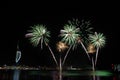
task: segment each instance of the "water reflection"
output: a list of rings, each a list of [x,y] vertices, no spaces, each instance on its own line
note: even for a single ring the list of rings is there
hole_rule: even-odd
[[[13,80],[19,80],[20,74],[20,70],[16,70],[18,69],[14,70],[13,76]]]
[[[46,71],[34,70],[36,71],[32,70],[19,70],[15,69],[17,70],[0,70],[0,80],[59,80],[59,71]],[[92,73],[88,71],[63,71],[62,76],[62,80],[93,80],[92,75],[94,73]],[[111,73],[107,71],[97,71],[96,74],[95,78],[97,79],[95,80],[120,80],[120,75],[119,73],[115,73],[111,75]]]

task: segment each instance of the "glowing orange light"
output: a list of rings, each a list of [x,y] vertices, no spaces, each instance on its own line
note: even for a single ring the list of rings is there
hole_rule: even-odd
[[[91,44],[89,44],[88,49],[88,53],[92,53],[96,52],[95,47]]]
[[[67,48],[69,47],[64,43],[62,42],[58,42],[57,44],[57,48],[59,52],[63,51]]]

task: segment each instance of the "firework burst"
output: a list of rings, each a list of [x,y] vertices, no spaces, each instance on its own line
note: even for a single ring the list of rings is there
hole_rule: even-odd
[[[48,38],[50,37],[50,32],[46,30],[48,29],[43,25],[35,25],[31,28],[33,29],[28,32],[31,32],[25,35],[25,36],[30,38],[30,42],[34,45],[32,46],[37,46],[40,42],[41,46],[41,50],[43,47],[42,48],[43,44],[44,43],[45,43],[49,50],[56,64],[57,65],[58,65],[57,61],[52,50],[48,44],[49,40]]]
[[[33,29],[28,32],[31,32],[25,35],[29,37],[30,37],[30,42],[35,46],[37,46],[40,42],[41,45],[41,49],[43,45],[43,42],[48,43],[49,41],[49,39],[48,39],[50,36],[50,32],[46,30],[48,29],[43,25],[33,25],[35,26],[31,27]]]
[[[61,52],[68,48],[68,46],[64,43],[60,41],[60,42],[57,43],[57,49],[60,53]]]
[[[93,46],[97,48],[96,52],[95,63],[95,67],[97,63],[98,54],[99,50],[99,48],[104,47],[105,43],[105,39],[106,39],[104,35],[103,37],[103,33],[98,33],[98,35],[96,31],[94,35],[89,35],[89,39],[90,41],[93,45]]]
[[[75,28],[77,27],[73,25],[68,25],[67,23],[64,27],[64,28],[65,29],[60,31],[61,34],[60,35],[62,38],[61,42],[62,41],[69,45],[74,45],[75,44],[77,40],[76,40],[79,36],[79,28]]]
[[[89,39],[92,44],[96,47],[99,47],[100,48],[104,46],[105,44],[105,39],[106,39],[104,35],[102,34],[104,33],[98,33],[98,35],[96,31],[94,35],[89,35]]]
[[[62,66],[64,64],[69,52],[71,50],[72,46],[74,50],[74,46],[77,44],[77,40],[79,36],[79,33],[80,29],[78,28],[76,28],[76,26],[72,24],[69,24],[69,23],[65,25],[63,30],[60,30],[60,35],[62,38],[62,40],[61,41],[70,46],[67,51],[62,63]]]
[[[82,39],[82,41],[86,43],[87,45],[88,41],[88,37],[90,33],[91,35],[93,32],[92,33],[93,28],[89,26],[91,25],[90,21],[86,21],[82,20],[80,26],[80,35]]]
[[[78,19],[74,19],[70,21],[69,19],[68,24],[76,26],[80,28],[79,34],[80,34],[81,41],[86,43],[87,45],[88,41],[88,38],[89,34],[90,34],[94,33],[92,32],[93,28],[89,26],[91,25],[90,21],[83,21],[85,20],[79,21]]]

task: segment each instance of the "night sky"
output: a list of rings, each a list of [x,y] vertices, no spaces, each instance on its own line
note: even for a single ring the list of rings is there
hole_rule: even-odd
[[[24,65],[44,65],[51,66],[56,64],[54,62],[47,47],[44,44],[44,49],[42,50],[40,50],[40,46],[36,47],[33,47],[30,43],[28,39],[29,38],[25,38],[25,34],[27,33],[27,30],[30,30],[30,26],[32,26],[35,24],[42,24],[46,25],[47,28],[50,32],[51,30],[51,36],[49,45],[50,45],[54,52],[57,57],[59,56],[57,51],[56,50],[56,44],[60,39],[58,36],[60,32],[60,29],[63,29],[63,25],[69,20],[72,20],[73,18],[77,19],[76,18],[80,21],[84,19],[85,20],[90,20],[92,24],[90,26],[94,28],[94,32],[95,31],[102,33],[106,36],[106,43],[105,47],[100,50],[98,60],[98,65],[102,65],[105,66],[109,65],[113,63],[119,63],[119,50],[118,46],[119,42],[118,35],[119,20],[117,12],[117,10],[114,10],[114,7],[112,10],[109,8],[97,8],[97,10],[95,9],[83,9],[79,8],[80,7],[74,8],[70,7],[72,8],[66,8],[51,9],[44,8],[46,9],[34,9],[28,8],[30,9],[18,8],[17,10],[14,8],[2,8],[2,13],[0,16],[0,20],[2,21],[0,25],[1,27],[0,31],[1,35],[0,44],[1,48],[0,49],[0,65],[2,65],[6,64],[11,65],[15,64],[16,48],[18,40],[19,42],[19,46],[22,53],[22,56],[20,62],[19,60],[19,64]],[[72,64],[80,66],[81,65],[88,63],[87,56],[82,53],[82,49],[78,49],[75,51],[71,51],[66,61],[65,65],[72,65]]]

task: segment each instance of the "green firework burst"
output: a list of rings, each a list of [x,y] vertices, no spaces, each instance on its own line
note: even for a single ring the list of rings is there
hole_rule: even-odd
[[[89,26],[91,25],[90,21],[86,21],[82,20],[80,26],[79,25],[80,29],[80,34],[82,41],[86,43],[87,45],[88,39],[89,34],[90,34],[94,33],[92,32],[93,28]]]
[[[106,41],[105,42],[106,39],[104,35],[102,34],[104,33],[98,33],[98,35],[96,31],[94,35],[89,35],[89,39],[92,44],[96,47],[99,47],[100,48],[104,46]]]
[[[25,35],[30,35],[30,42],[34,45],[32,46],[37,46],[40,42],[41,45],[41,49],[42,47],[43,42],[48,43],[49,41],[49,39],[48,39],[50,36],[50,32],[46,30],[48,29],[43,25],[35,25],[31,27],[32,29],[28,32],[31,32]]]
[[[63,30],[60,30],[60,36],[62,37],[62,41],[69,45],[74,45],[75,44],[77,40],[76,40],[79,36],[79,28],[75,28],[77,27],[75,25],[71,25],[67,24],[65,25]]]
[[[74,19],[70,21],[69,19],[68,23],[71,25],[74,25],[80,28],[79,35],[80,33],[80,37],[83,43],[84,41],[87,45],[88,41],[88,37],[90,33],[91,35],[93,33],[92,29],[93,31],[93,28],[89,26],[91,25],[90,21],[84,21],[86,20],[79,21],[78,19]]]

